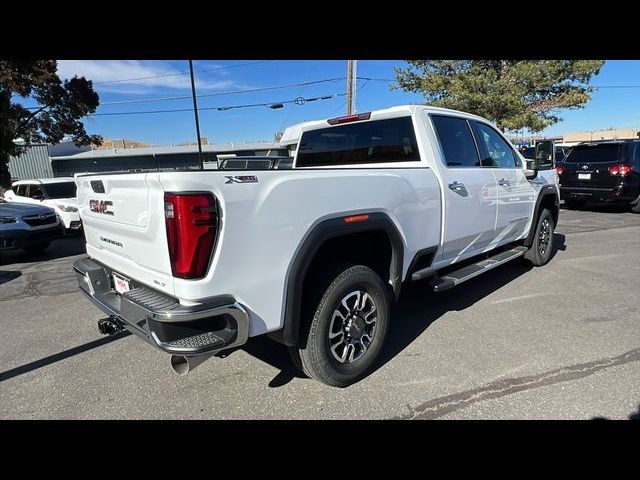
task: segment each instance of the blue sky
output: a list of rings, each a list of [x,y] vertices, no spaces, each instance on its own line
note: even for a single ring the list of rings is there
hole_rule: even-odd
[[[226,92],[337,78],[346,76],[346,60],[278,60],[272,61],[246,60],[195,61],[197,95],[209,95],[198,100],[199,108],[232,106],[246,104],[288,101],[300,97],[307,98],[346,93],[345,80],[259,92],[227,94]],[[154,110],[191,109],[189,75],[179,75],[188,71],[188,61],[96,60],[60,60],[59,73],[64,79],[78,73],[94,81],[94,86],[100,95],[101,103],[97,113],[109,113]],[[332,99],[306,103],[302,105],[287,104],[281,109],[274,110],[264,106],[226,110],[200,110],[201,134],[211,142],[271,140],[274,133],[298,122],[345,114],[345,96],[337,96]],[[111,138],[123,138],[163,145],[196,140],[193,111],[138,115],[94,116],[85,120],[87,131]],[[584,109],[560,111],[565,120],[543,131],[547,135],[558,135],[569,131],[590,130],[613,127],[624,128],[640,128],[640,88],[603,88],[594,92],[592,99]],[[366,111],[407,103],[421,103],[421,96],[389,89],[390,82],[358,80],[357,111]],[[617,61],[607,61],[599,75],[592,80],[593,85],[640,85],[640,61]],[[393,67],[405,65],[403,61],[359,60],[357,66],[357,76],[379,79],[394,79]],[[111,102],[122,102],[184,95],[190,98],[150,102],[107,105]]]

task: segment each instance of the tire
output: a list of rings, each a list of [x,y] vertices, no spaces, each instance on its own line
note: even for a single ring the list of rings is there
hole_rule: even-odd
[[[40,243],[31,245],[27,247],[24,247],[24,250],[31,254],[40,253],[44,251],[45,249],[49,247],[50,243],[51,242],[46,242],[44,243]]]
[[[631,212],[636,213],[636,214],[640,213],[640,202],[636,203],[638,204],[632,205],[630,207]]]
[[[297,353],[303,372],[310,377],[330,386],[346,387],[365,377],[370,371],[382,350],[388,332],[390,303],[388,290],[379,275],[365,265],[339,267],[325,288],[319,302],[310,305],[313,316],[308,328],[304,329],[301,345],[292,349],[292,356],[297,364]]]
[[[565,199],[564,202],[566,207],[570,209],[581,209],[585,207],[586,203],[584,200]]]
[[[543,209],[538,218],[532,244],[526,252],[524,256],[525,260],[535,266],[541,266],[547,264],[550,258],[553,250],[555,224],[550,209]]]

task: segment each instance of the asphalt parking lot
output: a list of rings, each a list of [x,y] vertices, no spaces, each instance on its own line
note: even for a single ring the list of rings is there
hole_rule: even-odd
[[[43,256],[29,257],[19,252],[3,252],[0,265],[0,419],[131,419],[135,418],[184,419],[587,419],[599,418],[626,419],[640,416],[640,215],[610,208],[593,211],[562,211],[555,239],[557,250],[551,262],[543,268],[532,268],[513,262],[443,293],[431,293],[424,282],[406,285],[399,303],[392,310],[392,328],[382,359],[370,377],[346,389],[331,388],[301,376],[294,370],[284,347],[260,337],[225,358],[213,358],[182,378],[170,369],[168,356],[130,335],[103,337],[97,331],[96,320],[103,316],[79,291],[70,265],[84,253],[82,238],[57,240]]]

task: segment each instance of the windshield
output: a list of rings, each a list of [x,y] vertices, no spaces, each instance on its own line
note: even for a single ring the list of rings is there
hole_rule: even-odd
[[[620,144],[598,144],[594,145],[580,145],[572,148],[564,159],[564,163],[593,163],[616,162],[620,160],[622,145]]]
[[[54,183],[43,185],[48,199],[75,198],[76,196],[76,184],[73,182],[63,182],[59,183]]]

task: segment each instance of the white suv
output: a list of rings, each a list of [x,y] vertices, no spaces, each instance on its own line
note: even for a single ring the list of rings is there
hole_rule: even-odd
[[[32,203],[45,205],[54,209],[64,225],[65,232],[79,230],[83,227],[79,216],[76,197],[76,185],[73,178],[65,177],[58,178],[26,180],[17,181],[12,184],[12,188],[5,193],[5,200],[12,202]]]

